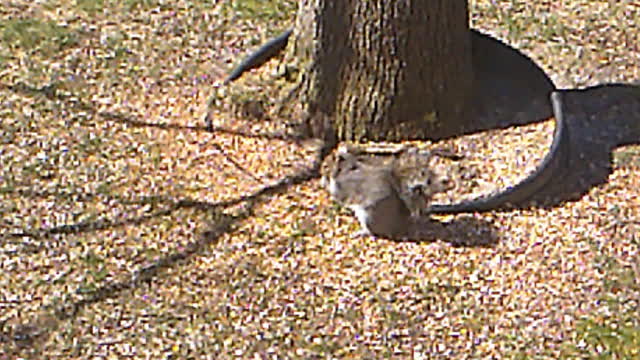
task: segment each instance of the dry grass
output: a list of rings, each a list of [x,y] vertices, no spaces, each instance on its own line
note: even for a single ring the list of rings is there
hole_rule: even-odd
[[[553,209],[438,218],[472,238],[490,232],[498,239],[492,247],[455,247],[456,238],[420,243],[351,238],[357,227],[353,216],[332,205],[317,181],[301,182],[243,204],[225,206],[225,202],[251,194],[309,166],[312,154],[303,146],[289,142],[203,131],[202,114],[213,85],[242,53],[285,27],[294,12],[289,2],[169,2],[149,0],[52,2],[15,1],[0,8],[0,163],[0,321],[1,358],[137,358],[162,359],[275,358],[631,358],[640,356],[640,258],[640,155],[636,146],[620,150],[610,181],[574,203]],[[471,2],[473,25],[517,46],[541,64],[559,86],[572,87],[611,81],[631,82],[640,78],[640,4],[636,1],[475,1]],[[457,139],[456,147],[490,161],[481,184],[512,183],[534,166],[547,149],[551,126],[543,124]],[[223,101],[214,113],[217,123],[245,130],[271,126],[240,121]],[[31,342],[9,341],[25,324],[44,334]],[[247,89],[267,79],[273,63],[239,83]]]

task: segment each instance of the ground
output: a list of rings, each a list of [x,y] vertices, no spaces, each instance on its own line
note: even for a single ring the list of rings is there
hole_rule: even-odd
[[[318,180],[300,176],[276,186],[283,178],[306,171],[314,156],[305,143],[249,135],[282,123],[274,114],[270,120],[249,119],[216,86],[240,56],[288,26],[296,13],[292,1],[178,1],[142,0],[110,1],[90,0],[37,2],[14,0],[0,8],[0,347],[0,359],[26,358],[71,359],[89,358],[206,359],[243,358],[629,358],[640,357],[640,174],[640,150],[635,146],[618,149],[609,182],[592,190],[579,201],[552,209],[437,217],[451,229],[448,237],[419,242],[397,242],[373,238],[353,238],[358,226],[353,215],[331,203]],[[472,25],[520,49],[540,64],[561,89],[612,82],[632,82],[640,79],[640,4],[635,1],[471,1],[470,6]],[[548,148],[552,127],[550,122],[459,138],[446,144],[466,153],[471,165],[484,166],[473,181],[479,192],[516,181],[530,171]],[[277,60],[234,84],[233,93],[268,100],[264,85],[272,83]],[[207,100],[214,95],[214,132],[206,131],[203,121]]]

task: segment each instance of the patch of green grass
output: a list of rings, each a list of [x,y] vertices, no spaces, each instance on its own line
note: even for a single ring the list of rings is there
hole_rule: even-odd
[[[640,292],[640,285],[637,281],[639,274],[632,268],[623,266],[613,257],[603,253],[597,260],[602,270],[605,274],[604,281],[604,291],[600,298],[603,310],[578,322],[576,329],[577,337],[577,343],[567,346],[567,352],[573,356],[578,354],[583,355],[589,354],[592,359],[634,359],[640,357],[640,301],[637,297]]]
[[[610,359],[612,358],[625,359],[639,358],[640,354],[640,327],[634,325],[632,320],[625,322],[621,322],[617,319],[610,321],[600,321],[593,319],[584,319],[578,325],[577,330],[581,338],[587,346],[597,351],[597,355],[592,354],[592,359]],[[579,347],[575,346],[576,350]]]
[[[226,2],[223,11],[229,12],[241,20],[250,20],[258,22],[265,22],[286,21],[291,19],[291,14],[295,13],[296,6],[297,6],[296,2],[290,1],[264,0],[238,0]]]
[[[640,146],[633,146],[629,147],[625,147],[614,152],[614,163],[618,166],[640,166]]]
[[[28,50],[41,50],[48,53],[58,51],[67,47],[77,44],[78,40],[77,32],[65,26],[59,25],[51,21],[45,21],[34,19],[10,19],[0,23],[1,38],[4,43]]]
[[[75,6],[79,9],[85,12],[90,15],[94,15],[100,11],[104,8],[104,0],[76,0],[75,2]]]
[[[170,6],[167,2],[156,0],[109,0],[105,2],[105,0],[75,0],[75,6],[76,8],[85,12],[90,15],[94,15],[102,11],[105,7],[112,8],[115,6],[121,6],[128,11],[146,11],[158,7],[166,7]]]
[[[129,10],[144,10],[152,8],[161,5],[160,1],[154,0],[125,0],[121,3]]]
[[[542,30],[541,35],[543,38],[551,40],[561,38],[563,39],[568,37],[568,29],[563,19],[556,15],[551,13],[546,16],[539,19],[539,25],[536,26]]]
[[[470,9],[474,12],[483,12],[495,19],[500,25],[500,30],[507,30],[507,37],[510,42],[517,42],[523,39],[532,38],[542,38],[546,39],[567,38],[569,29],[565,24],[565,19],[552,12],[541,12],[532,13],[532,8],[523,2],[511,1],[503,1],[501,2],[492,2],[482,7],[477,4],[470,4]],[[531,33],[531,29],[538,29],[539,31],[535,33]]]
[[[11,57],[9,53],[9,52],[6,51],[5,52],[4,49],[0,50],[0,67],[2,67],[6,66],[9,61]]]

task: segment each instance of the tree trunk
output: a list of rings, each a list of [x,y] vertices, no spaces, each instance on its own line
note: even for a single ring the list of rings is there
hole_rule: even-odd
[[[467,0],[432,0],[428,1],[408,0],[391,1],[383,0],[302,0],[300,6],[294,32],[296,36],[288,56],[304,64],[298,100],[307,116],[309,128],[314,136],[325,136],[328,129],[337,139],[354,141],[375,140],[438,139],[460,133],[465,127],[465,121],[472,85],[471,43],[468,22]]]

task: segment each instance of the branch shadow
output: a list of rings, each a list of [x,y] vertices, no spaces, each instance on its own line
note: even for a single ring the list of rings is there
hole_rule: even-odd
[[[77,202],[89,201],[97,197],[102,197],[109,200],[116,201],[124,205],[151,205],[155,208],[161,207],[161,209],[148,212],[144,215],[121,218],[111,218],[103,217],[96,220],[86,221],[32,230],[28,229],[0,235],[0,239],[6,244],[10,243],[20,245],[20,249],[4,252],[16,255],[34,254],[48,249],[50,243],[43,240],[56,241],[58,235],[75,235],[112,229],[132,225],[139,225],[156,218],[167,216],[182,208],[197,208],[203,210],[210,210],[227,206],[224,202],[213,204],[190,199],[182,199],[178,200],[163,196],[142,196],[138,198],[128,198],[123,196],[105,195],[100,195],[89,193],[77,193],[72,195]],[[47,191],[37,191],[29,189],[19,189],[11,191],[23,197],[42,198],[57,198],[70,196],[70,193],[58,193]]]
[[[81,199],[87,201],[98,196],[102,196],[111,200],[116,200],[124,204],[133,204],[142,205],[146,204],[163,205],[164,208],[144,215],[122,219],[110,219],[104,218],[91,221],[87,221],[34,230],[25,230],[0,236],[0,239],[12,239],[29,238],[37,240],[49,239],[55,235],[72,235],[106,230],[129,225],[137,225],[158,217],[167,216],[182,208],[195,208],[205,212],[229,207],[281,192],[289,186],[303,183],[319,176],[319,165],[321,158],[319,157],[314,165],[305,171],[289,176],[274,184],[262,188],[253,194],[242,196],[236,199],[213,203],[186,198],[177,199],[166,196],[143,196],[136,198],[110,195],[99,195],[88,193],[76,194]],[[16,189],[11,192],[24,196],[25,195],[34,197],[69,196],[68,193],[60,194],[48,191],[37,191],[29,189]],[[44,244],[40,246],[29,245],[31,253],[45,249]]]
[[[271,195],[284,192],[291,186],[306,182],[318,176],[321,161],[320,157],[313,166],[298,173],[284,178],[277,183],[263,188],[251,194],[228,201],[216,203],[211,203],[186,199],[175,201],[167,208],[152,214],[125,220],[108,220],[67,225],[43,230],[40,234],[29,234],[29,236],[47,237],[56,234],[72,234],[90,231],[96,231],[129,224],[138,224],[157,216],[166,216],[179,209],[189,207],[213,212],[217,220],[208,230],[198,236],[198,239],[183,248],[133,272],[127,279],[108,283],[89,293],[83,295],[81,299],[76,300],[70,295],[60,303],[43,306],[39,315],[27,322],[8,328],[2,323],[0,329],[0,342],[5,344],[5,354],[28,351],[38,352],[38,344],[42,344],[59,326],[61,322],[75,317],[88,306],[119,296],[126,291],[132,290],[160,276],[163,270],[175,266],[178,262],[187,261],[218,241],[222,235],[231,232],[236,224],[251,217],[255,207]],[[242,204],[242,211],[234,215],[223,214],[223,210],[231,206]]]
[[[10,85],[0,83],[0,89],[6,89],[18,94],[29,96],[43,96],[50,100],[63,102],[68,106],[115,123],[125,124],[132,127],[142,127],[155,128],[163,130],[185,130],[195,132],[205,132],[214,134],[218,133],[244,137],[271,140],[276,140],[292,142],[298,141],[304,138],[303,133],[299,132],[293,132],[289,134],[278,132],[270,132],[258,133],[221,127],[210,127],[205,124],[199,125],[184,125],[169,123],[157,123],[140,120],[130,114],[126,114],[110,111],[99,111],[89,103],[81,101],[79,96],[75,96],[71,94],[64,94],[57,90],[58,85],[54,83],[39,87],[31,86],[22,82]]]
[[[289,187],[297,185],[318,177],[320,165],[327,151],[323,149],[312,166],[295,174],[285,177],[275,184],[266,186],[251,194],[226,201],[212,203],[186,198],[178,199],[167,196],[142,196],[137,198],[89,193],[74,194],[81,200],[89,201],[99,196],[104,196],[129,204],[150,204],[162,208],[140,216],[121,219],[104,218],[96,220],[63,225],[44,229],[32,230],[25,229],[11,234],[0,236],[4,240],[10,239],[29,238],[37,240],[49,239],[57,235],[69,235],[100,231],[124,226],[141,224],[158,217],[169,216],[177,210],[185,208],[194,208],[204,211],[212,212],[217,220],[194,241],[185,247],[133,272],[125,280],[110,282],[89,293],[83,294],[79,300],[70,293],[62,301],[42,306],[39,314],[27,322],[11,327],[7,326],[5,321],[0,324],[0,343],[4,343],[4,354],[10,354],[27,351],[38,353],[38,348],[59,326],[61,322],[75,317],[86,307],[121,295],[151,281],[161,275],[163,270],[170,268],[182,261],[188,261],[207,247],[216,243],[222,235],[233,231],[234,225],[252,216],[254,207],[265,200],[271,195],[287,191]],[[54,85],[37,88],[23,84],[9,85],[0,84],[0,88],[4,88],[27,96],[43,96],[51,100],[62,101],[71,107],[108,120],[138,127],[153,127],[165,130],[181,130],[211,132],[207,127],[148,123],[123,114],[108,112],[99,112],[88,103],[80,102],[78,98],[57,93]],[[11,190],[21,196],[41,197],[70,195],[30,189]],[[271,140],[295,141],[297,138],[276,134],[249,135]],[[243,210],[234,215],[225,215],[224,210],[240,204]],[[214,128],[214,132],[226,132],[234,135],[249,136],[240,132]],[[236,167],[240,167],[238,163],[222,152]],[[30,251],[39,251],[45,248],[36,246]]]

